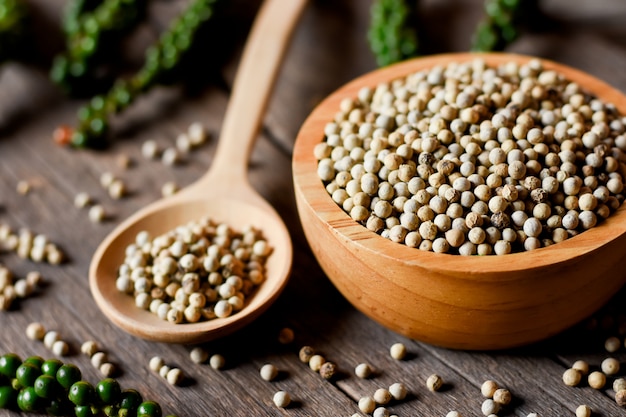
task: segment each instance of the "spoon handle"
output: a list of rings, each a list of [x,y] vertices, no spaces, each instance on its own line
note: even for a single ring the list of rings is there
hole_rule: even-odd
[[[246,43],[236,76],[231,96],[227,107],[215,156],[210,171],[204,176],[227,181],[230,179],[247,182],[247,167],[250,154],[262,122],[272,89],[278,74],[283,56],[289,44],[291,35],[308,0],[265,0],[254,22]]]

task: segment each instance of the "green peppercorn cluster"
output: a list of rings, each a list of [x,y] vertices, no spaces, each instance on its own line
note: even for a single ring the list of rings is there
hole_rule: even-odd
[[[511,43],[518,37],[519,31],[518,27],[520,22],[523,9],[522,5],[526,3],[521,0],[485,0],[485,6],[486,18],[479,24],[474,35],[472,50],[477,51],[497,51],[502,50]]]
[[[13,58],[17,55],[20,48],[20,45],[26,34],[26,24],[28,13],[28,9],[24,0],[0,0],[0,63]]]
[[[92,0],[77,0],[68,4],[63,25],[66,36],[66,51],[55,58],[50,75],[52,80],[63,87],[71,94],[89,94],[101,87],[103,70],[106,65],[107,58],[115,48],[122,36],[136,25],[145,15],[145,0],[105,0],[99,3]]]
[[[85,106],[80,109],[78,113],[79,124],[72,136],[71,141],[72,146],[98,148],[106,145],[106,138],[109,117],[120,112],[129,106],[136,97],[158,84],[170,84],[177,80],[181,69],[180,63],[192,46],[195,36],[204,24],[214,15],[215,5],[219,0],[194,0],[172,23],[167,31],[162,34],[157,42],[147,49],[143,67],[133,76],[129,79],[118,79],[107,93],[96,96]]]
[[[418,55],[418,39],[415,22],[417,0],[376,0],[371,7],[371,22],[368,34],[370,47],[375,56],[379,66],[384,66]]]
[[[98,382],[95,386],[82,379],[82,374],[78,366],[55,359],[46,360],[36,355],[23,360],[15,353],[8,353],[0,356],[0,409],[8,409],[42,413],[57,416],[95,417],[99,416],[114,417],[162,417],[161,407],[157,402],[144,400],[138,391],[132,389],[123,389],[115,379],[107,378]]]

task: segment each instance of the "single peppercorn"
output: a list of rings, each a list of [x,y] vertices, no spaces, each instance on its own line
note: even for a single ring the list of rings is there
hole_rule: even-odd
[[[137,417],[162,417],[162,410],[159,404],[153,401],[143,401],[137,408]]]
[[[64,364],[59,367],[56,374],[56,378],[59,383],[63,388],[68,389],[75,383],[81,379],[82,374],[79,368],[72,364]]]
[[[109,378],[105,378],[97,383],[95,387],[95,391],[99,399],[102,403],[106,405],[110,405],[117,404],[121,397],[122,391],[119,383],[115,379]]]
[[[595,372],[590,373],[588,377],[588,382],[589,386],[593,388],[598,390],[603,388],[606,382],[606,376],[603,372],[597,371],[593,371]]]
[[[570,386],[577,386],[580,382],[582,377],[580,372],[576,369],[570,368],[565,371],[564,372],[562,378],[565,385]]]
[[[337,372],[337,366],[333,362],[327,361],[322,364],[319,370],[320,375],[325,379],[329,380],[334,378]]]
[[[426,381],[426,385],[429,390],[433,392],[439,391],[443,385],[443,380],[439,375],[435,374],[431,374],[427,379]]]

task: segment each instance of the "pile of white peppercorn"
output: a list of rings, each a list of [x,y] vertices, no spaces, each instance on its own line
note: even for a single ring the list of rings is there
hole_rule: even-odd
[[[0,223],[0,252],[7,251],[15,252],[21,259],[28,259],[37,262],[46,262],[53,265],[57,265],[64,261],[65,256],[61,249],[44,234],[37,234],[27,228],[21,228],[15,232],[7,223]]]
[[[246,299],[265,278],[265,262],[271,252],[271,248],[258,230],[249,226],[239,233],[226,223],[217,223],[210,219],[204,218],[179,227],[152,239],[146,230],[137,234],[135,242],[126,248],[126,259],[119,269],[116,285],[119,291],[134,295],[137,306],[147,310],[172,323],[190,323],[217,318],[227,317],[244,307]]]
[[[522,65],[511,62],[492,68],[479,58],[470,62],[454,63],[416,72],[373,88],[363,86],[357,97],[343,99],[334,120],[325,126],[325,139],[314,148],[319,175],[332,199],[357,222],[393,241],[428,251],[466,255],[503,254],[535,249],[560,242],[594,226],[615,211],[623,201],[623,179],[626,145],[626,118],[620,115],[613,104],[602,102],[554,70],[545,69],[539,59]]]

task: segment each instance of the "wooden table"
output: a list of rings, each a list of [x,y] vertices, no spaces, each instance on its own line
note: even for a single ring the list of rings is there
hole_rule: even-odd
[[[515,400],[498,415],[525,416],[534,411],[541,416],[573,416],[577,405],[588,404],[597,416],[626,415],[612,400],[611,377],[603,390],[593,390],[584,381],[579,388],[565,387],[560,376],[577,359],[587,359],[595,371],[608,355],[626,361],[625,347],[610,355],[604,348],[605,338],[618,332],[610,320],[624,320],[623,296],[618,296],[614,308],[599,314],[594,328],[584,324],[553,339],[530,347],[500,352],[453,351],[410,340],[380,326],[350,306],[334,288],[317,265],[300,228],[291,185],[291,149],[300,125],[319,100],[350,79],[376,67],[366,42],[370,2],[358,0],[313,1],[304,14],[288,53],[251,161],[250,182],[280,211],[291,231],[295,249],[292,278],[278,302],[254,324],[229,337],[203,345],[209,352],[224,354],[228,366],[219,372],[206,364],[194,364],[188,356],[192,346],[162,344],[138,339],[111,325],[91,299],[87,276],[88,264],[97,245],[116,224],[141,207],[160,197],[161,185],[170,180],[185,186],[209,169],[242,42],[259,2],[237,2],[222,23],[226,45],[206,45],[207,56],[215,56],[215,71],[191,89],[160,88],[147,94],[114,122],[114,140],[107,151],[73,150],[56,146],[50,136],[59,124],[73,124],[81,100],[65,98],[47,79],[46,63],[62,45],[58,28],[61,0],[31,1],[36,7],[40,58],[30,63],[6,63],[0,71],[0,222],[44,234],[64,249],[70,261],[58,266],[22,260],[12,253],[0,253],[0,261],[20,277],[33,270],[41,271],[47,285],[8,311],[0,312],[0,353],[15,352],[21,355],[55,356],[42,343],[26,338],[25,329],[30,322],[40,322],[49,330],[56,330],[72,349],[64,360],[80,365],[86,379],[95,382],[102,377],[80,350],[81,343],[94,338],[120,370],[118,379],[124,388],[136,388],[146,397],[161,402],[165,412],[185,416],[344,416],[359,415],[357,400],[395,382],[403,382],[410,392],[406,400],[393,402],[387,407],[396,415],[444,416],[453,409],[465,416],[481,415],[480,385],[489,378],[512,391]],[[546,19],[526,31],[508,51],[537,55],[586,70],[626,92],[626,34],[621,23],[626,15],[626,5],[619,0],[585,1],[539,0]],[[420,1],[422,44],[427,53],[468,50],[472,30],[482,14],[481,0]],[[183,164],[173,167],[143,158],[139,147],[150,138],[165,146],[173,145],[176,136],[197,120],[203,124],[214,137],[208,144],[191,153]],[[152,40],[181,2],[153,1],[149,25],[138,31],[127,48],[129,64],[141,62],[137,52]],[[298,350],[308,344],[338,365],[338,378],[328,382],[298,360]],[[90,223],[86,210],[74,208],[73,199],[79,191],[87,191],[108,210],[109,218],[101,224]],[[148,367],[149,358],[159,355],[170,365],[180,367],[188,377],[182,386],[172,386]],[[121,200],[112,200],[98,182],[101,174],[108,171],[123,179],[131,193]],[[259,367],[270,362],[280,369],[279,379],[269,383],[259,377]],[[294,402],[285,410],[274,406],[271,396],[280,389],[289,392]],[[424,380],[435,372],[447,382],[441,392],[428,392]],[[376,372],[369,380],[355,377],[353,368],[363,361],[372,365]],[[390,358],[389,347],[398,341],[406,345],[410,355],[401,361]],[[278,331],[286,326],[294,330],[295,340],[286,346],[277,342]],[[15,191],[19,181],[27,181],[32,189],[24,196]],[[128,155],[134,163],[127,169],[118,165],[120,155]],[[0,415],[19,415],[2,410]]]

